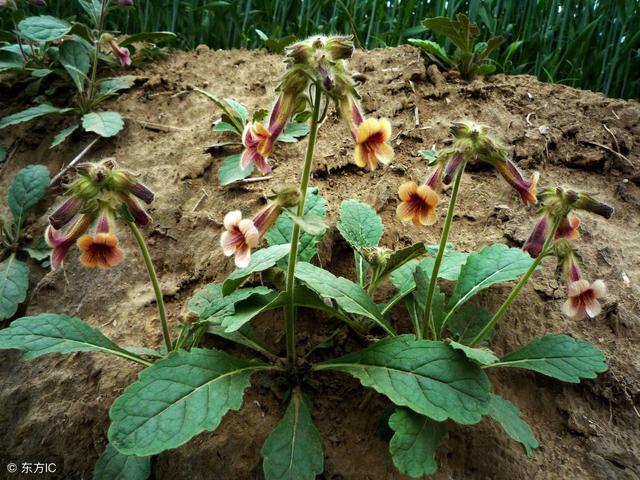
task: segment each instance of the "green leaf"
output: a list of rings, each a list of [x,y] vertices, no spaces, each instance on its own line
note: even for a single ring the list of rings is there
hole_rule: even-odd
[[[109,443],[95,465],[94,474],[94,480],[145,480],[151,475],[150,457],[140,457],[125,455],[120,452]]]
[[[197,87],[194,87],[193,90],[204,95],[216,104],[223,112],[223,120],[227,121],[228,124],[233,126],[233,132],[238,135],[242,135],[243,131],[243,124],[235,117],[231,111],[230,106],[225,100],[216,96],[205,90],[201,89]]]
[[[355,250],[365,247],[374,247],[378,246],[383,234],[384,227],[381,219],[370,206],[352,199],[341,202],[340,211],[340,218],[336,226],[343,237]]]
[[[466,262],[461,268],[459,278],[449,303],[450,312],[457,309],[470,298],[482,290],[497,283],[514,280],[528,270],[534,260],[522,249],[509,247],[503,244],[495,244],[484,248],[479,252],[474,252],[469,255]]]
[[[499,423],[507,434],[513,439],[521,444],[529,457],[533,457],[533,449],[538,448],[539,445],[534,433],[528,424],[523,420],[520,412],[514,404],[498,395],[491,394],[487,415]]]
[[[0,320],[5,320],[11,318],[16,312],[18,307],[26,298],[29,281],[29,270],[26,264],[16,259],[15,255],[11,255],[0,263]],[[0,335],[6,330],[0,330]]]
[[[588,342],[577,340],[565,335],[548,335],[543,337],[535,338],[526,346],[501,358],[499,362],[492,364],[491,367],[511,367],[529,369],[562,381],[572,383],[579,383],[581,378],[595,379],[598,373],[605,372],[608,368],[603,353]]]
[[[84,90],[84,85],[91,66],[91,60],[88,52],[85,46],[80,42],[73,40],[66,40],[60,45],[59,52],[59,60],[69,75],[76,86],[77,89],[81,94]]]
[[[0,129],[13,125],[25,122],[44,115],[55,113],[63,114],[72,111],[72,108],[59,108],[45,103],[16,113],[5,117],[0,120]]]
[[[22,247],[21,250],[26,252],[33,259],[39,262],[43,260],[48,259],[51,253],[51,247],[47,243],[43,234],[34,240],[30,245]]]
[[[342,277],[337,277],[325,270],[305,262],[298,262],[295,271],[295,277],[320,296],[332,299],[345,311],[356,315],[363,316],[372,320],[391,335],[395,335],[394,330],[384,317],[378,307],[360,285]]]
[[[283,212],[295,223],[299,226],[303,232],[313,236],[322,236],[326,231],[328,227],[323,218],[319,216],[311,214],[307,214],[302,216],[298,216],[292,213],[288,209]]]
[[[30,211],[43,197],[49,185],[49,172],[46,166],[40,165],[31,165],[20,170],[13,180],[8,190],[8,204],[14,218],[15,222],[18,227],[22,226]]]
[[[265,480],[314,480],[324,469],[324,461],[321,437],[313,422],[308,402],[299,391],[295,390],[292,395],[289,405],[283,417],[267,438],[261,450]]]
[[[252,349],[270,358],[277,357],[269,349],[266,345],[257,335],[250,325],[245,325],[238,330],[233,332],[226,332],[224,326],[216,324],[210,324],[207,328],[207,332],[225,339],[226,340],[242,345]]]
[[[237,128],[232,125],[232,124],[222,121],[220,121],[213,126],[212,131],[221,133],[222,132],[229,132],[234,134],[239,135]]]
[[[254,295],[264,296],[273,293],[271,289],[264,287],[244,288],[233,292],[225,296],[223,294],[222,286],[218,284],[209,284],[202,290],[195,293],[188,303],[188,307],[199,316],[201,320],[219,324],[221,324],[226,317],[233,314],[235,310],[235,304],[248,299]]]
[[[464,14],[458,13],[455,20],[448,17],[437,17],[424,19],[422,24],[425,28],[430,29],[439,34],[445,35],[451,42],[464,52],[471,52],[476,38],[479,36],[479,29],[475,23],[470,23],[468,19]]]
[[[492,317],[491,313],[475,305],[467,303],[457,310],[449,319],[446,325],[448,331],[453,335],[457,342],[461,343],[466,345],[475,339]],[[493,329],[485,338],[482,343],[486,343],[495,335],[495,331]]]
[[[265,295],[254,295],[250,298],[235,305],[235,310],[233,314],[225,316],[220,324],[225,328],[225,332],[230,333],[238,330],[257,316],[266,311],[274,309],[286,305],[286,293],[278,293],[271,291]]]
[[[243,125],[246,124],[248,117],[248,110],[243,104],[232,98],[227,97],[223,99],[231,108],[231,109],[237,113]]]
[[[227,295],[235,290],[253,273],[264,271],[274,266],[276,262],[287,255],[290,251],[290,244],[285,244],[281,245],[276,245],[261,249],[252,254],[249,266],[234,270],[223,283],[223,294]]]
[[[81,126],[78,124],[74,124],[62,130],[57,134],[55,136],[50,147],[50,148],[54,148],[65,141],[71,134],[77,130]]]
[[[298,141],[309,133],[309,126],[305,123],[293,122],[289,122],[286,126],[278,138],[277,141],[288,143],[293,143]]]
[[[113,95],[117,93],[122,90],[130,89],[134,84],[138,77],[133,75],[126,75],[128,76],[123,76],[105,79],[101,80],[99,83],[99,90],[98,92],[100,95],[107,96]]]
[[[482,369],[468,360],[462,352],[455,350],[442,342],[426,340],[416,340],[412,334],[393,337],[388,337],[360,351],[339,358],[314,365],[315,370],[335,370],[348,373],[359,379],[364,386],[373,388],[386,396],[397,405],[407,407],[438,422],[450,419],[462,424],[477,424],[488,409],[490,383]]]
[[[249,177],[254,172],[254,165],[252,164],[245,170],[242,169],[240,163],[241,154],[235,154],[225,158],[220,164],[218,174],[219,181],[222,186],[228,185],[242,179]]]
[[[473,361],[481,365],[490,365],[495,363],[499,361],[499,359],[494,353],[494,352],[487,348],[476,348],[467,346],[454,341],[448,342],[451,347],[455,349],[460,350],[466,355],[468,359]]]
[[[459,277],[462,266],[466,263],[469,253],[457,251],[453,247],[449,242],[446,246],[438,274],[438,278],[451,281],[457,281]],[[428,272],[432,272],[438,250],[438,246],[428,246],[427,250],[433,258],[426,258],[421,263],[423,267],[427,269]]]
[[[124,128],[124,121],[121,115],[117,112],[108,111],[106,112],[92,112],[85,114],[82,118],[82,126],[87,131],[96,133],[101,136],[107,138],[114,136]]]
[[[432,41],[420,39],[407,39],[409,44],[419,48],[426,52],[431,54],[435,56],[446,63],[451,66],[455,63],[441,46],[437,43]]]
[[[19,52],[9,51],[5,49],[0,49],[0,72],[11,70],[22,70],[25,65],[25,60]]]
[[[141,371],[138,381],[130,385],[113,404],[110,410],[111,425],[108,432],[109,440],[123,454],[143,456],[157,454],[165,450],[180,446],[201,432],[215,430],[227,411],[240,409],[244,390],[249,384],[250,376],[255,372],[272,368],[266,364],[239,359],[217,350],[193,349],[189,351],[174,351],[166,358]]]
[[[119,347],[96,329],[77,318],[51,313],[44,313],[36,316],[24,317],[11,323],[9,327],[0,331],[0,349],[17,349],[23,351],[25,360],[30,360],[49,353],[94,352],[101,352],[114,354],[137,362],[137,357],[131,353]]]
[[[376,283],[385,278],[397,269],[408,263],[410,261],[426,253],[425,244],[420,242],[401,249],[396,251],[391,254],[381,272],[376,276]]]
[[[286,215],[280,215],[274,225],[266,234],[264,238],[269,245],[289,244],[291,241],[291,236],[293,220]],[[304,211],[304,215],[312,215],[322,218],[326,217],[327,204],[325,200],[318,192],[317,188],[310,188],[307,192]],[[303,232],[300,236],[298,251],[298,257],[299,261],[310,261],[317,253],[317,243],[321,241],[323,235],[313,235]],[[286,260],[281,263],[286,266]]]
[[[435,459],[435,454],[438,443],[443,438],[447,431],[445,424],[436,421],[405,408],[396,408],[395,412],[389,419],[389,426],[394,432],[389,445],[394,465],[403,473],[413,478],[417,478],[435,473],[438,466]]]
[[[0,145],[0,163],[2,163],[6,160],[7,156],[7,151],[5,146],[1,144]]]
[[[31,41],[43,43],[59,39],[68,33],[71,29],[72,25],[65,21],[51,16],[43,15],[41,16],[34,16],[28,17],[18,23],[18,30],[21,36],[26,39]]]
[[[159,31],[157,32],[143,32],[135,34],[129,36],[125,39],[120,41],[119,44],[121,47],[125,47],[134,43],[142,42],[153,43],[158,43],[164,41],[170,41],[176,39],[177,37],[175,33],[168,31]]]
[[[98,24],[99,18],[102,8],[102,0],[77,0],[83,10],[85,11],[95,26]]]

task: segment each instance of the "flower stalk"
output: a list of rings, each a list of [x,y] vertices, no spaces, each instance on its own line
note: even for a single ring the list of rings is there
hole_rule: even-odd
[[[296,365],[295,331],[295,322],[297,313],[295,303],[295,271],[297,260],[298,246],[300,234],[300,225],[294,221],[292,229],[291,244],[286,281],[286,288],[287,302],[285,308],[287,361],[291,369]],[[314,88],[313,110],[304,165],[300,183],[300,190],[301,196],[296,213],[299,218],[304,214],[305,201],[309,182],[318,129],[320,112],[320,107],[322,96],[322,89],[316,84]]]
[[[458,167],[455,178],[446,218],[441,236],[438,250],[431,275],[427,298],[425,305],[424,317],[431,330],[433,339],[437,341],[439,334],[435,327],[431,313],[431,308],[439,271],[446,248],[450,228],[454,215],[455,207],[460,185],[466,164],[467,163],[463,160],[462,164]],[[421,331],[416,332],[418,339],[423,338],[426,334],[426,324]]]

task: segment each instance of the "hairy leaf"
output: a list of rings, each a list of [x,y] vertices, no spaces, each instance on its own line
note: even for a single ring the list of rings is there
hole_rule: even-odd
[[[42,15],[40,16],[33,16],[27,17],[18,24],[18,30],[21,36],[26,39],[31,41],[44,43],[59,39],[68,33],[71,29],[72,25],[65,21],[48,15]]]
[[[113,404],[110,410],[111,425],[108,434],[110,442],[122,453],[141,456],[157,454],[165,450],[180,446],[201,432],[215,430],[227,411],[240,409],[244,390],[249,384],[250,376],[257,371],[272,368],[266,364],[239,359],[217,350],[198,349],[188,351],[176,351],[141,372],[138,381],[130,385]]]
[[[511,367],[529,369],[562,381],[572,383],[579,383],[581,378],[592,379],[608,369],[603,353],[588,342],[574,339],[565,335],[548,335],[543,337],[535,338],[526,346],[501,358],[499,362],[492,364],[491,367]]]
[[[443,421],[449,418],[461,424],[476,424],[486,412],[488,407],[490,383],[483,371],[476,365],[468,361],[465,355],[442,342],[426,340],[416,340],[412,334],[386,338],[361,351],[314,365],[315,370],[331,369],[348,373],[359,379],[364,386],[373,388],[386,396],[397,405],[407,407],[416,412],[438,421]]]
[[[151,475],[150,457],[140,457],[125,455],[120,452],[109,443],[95,465],[94,474],[94,480],[145,480]]]
[[[38,105],[5,117],[0,120],[0,129],[13,125],[28,121],[41,116],[54,113],[62,114],[74,110],[71,108],[59,108],[48,104],[45,103]]]
[[[396,408],[395,412],[389,419],[389,426],[394,432],[389,445],[394,465],[403,473],[415,478],[433,474],[437,471],[437,464],[435,460],[435,454],[438,443],[447,432],[445,424],[436,421],[405,408]]]
[[[381,219],[370,206],[355,200],[345,200],[340,207],[340,219],[337,224],[337,228],[341,234],[354,249],[359,249],[363,247],[374,247],[378,245],[382,237],[384,227]]]
[[[272,246],[258,250],[252,254],[250,262],[247,267],[237,269],[232,272],[223,283],[223,294],[227,295],[236,289],[253,273],[264,271],[274,266],[276,262],[287,255],[290,250],[290,244],[283,244]]]
[[[261,450],[265,480],[314,480],[323,470],[324,461],[322,444],[319,432],[313,423],[308,402],[299,391],[295,390],[292,395],[289,405],[283,417],[267,438]]]
[[[0,263],[0,320],[5,320],[11,318],[16,312],[18,307],[26,298],[29,281],[29,269],[26,264],[16,259],[15,255],[11,255]],[[0,335],[6,330],[0,330]]]
[[[129,89],[133,86],[135,82],[138,77],[133,75],[127,75],[125,76],[116,77],[112,78],[104,79],[99,82],[99,89],[98,94],[106,96],[113,95],[123,90]]]
[[[91,67],[91,61],[88,50],[83,43],[75,40],[66,40],[59,46],[59,56],[60,62],[67,72],[76,86],[77,89],[81,94],[84,90],[84,84],[87,79],[87,75]]]
[[[419,39],[414,39],[412,38],[407,40],[409,44],[419,48],[426,52],[436,56],[440,60],[447,63],[450,66],[454,65],[454,61],[451,59],[442,46],[435,42],[427,40]]]
[[[538,448],[539,445],[534,433],[528,424],[523,420],[520,412],[514,404],[498,395],[491,394],[487,415],[499,423],[507,434],[513,439],[521,444],[529,457],[533,457],[533,449]]]
[[[121,131],[124,126],[124,121],[121,115],[117,112],[108,111],[106,112],[92,112],[85,114],[82,118],[82,126],[87,131],[94,132],[103,137],[108,138],[114,136]]]
[[[43,165],[29,165],[18,172],[8,189],[8,204],[14,218],[16,224],[20,228],[23,224],[29,212],[43,197],[49,185],[49,170]]]

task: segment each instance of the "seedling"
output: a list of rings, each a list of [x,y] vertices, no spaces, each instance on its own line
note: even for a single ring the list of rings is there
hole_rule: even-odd
[[[436,472],[435,451],[449,420],[465,425],[477,424],[484,416],[494,420],[531,455],[539,443],[515,405],[492,392],[487,369],[501,367],[529,369],[562,381],[576,383],[608,369],[602,353],[586,342],[562,335],[545,335],[502,357],[488,347],[494,328],[545,257],[560,257],[567,273],[569,298],[562,310],[574,317],[598,314],[597,298],[604,294],[602,283],[584,281],[571,240],[577,236],[574,209],[583,209],[609,217],[612,209],[585,194],[563,189],[546,189],[542,195],[541,218],[524,250],[497,244],[469,253],[454,250],[448,240],[464,170],[469,163],[486,162],[494,166],[527,206],[537,203],[537,173],[528,180],[510,158],[510,151],[483,126],[465,120],[451,124],[452,144],[432,155],[432,170],[424,183],[406,182],[399,189],[398,218],[419,228],[437,224],[441,185],[452,183],[451,195],[438,246],[419,243],[396,251],[380,246],[384,226],[379,216],[367,205],[350,199],[342,203],[337,229],[354,250],[355,276],[353,282],[312,264],[325,229],[326,201],[309,184],[319,126],[332,99],[355,141],[353,163],[370,171],[392,161],[391,124],[386,118],[366,118],[346,62],[354,48],[348,37],[314,37],[287,48],[287,66],[266,124],[256,119],[243,125],[240,167],[268,173],[275,142],[302,102],[311,105],[309,137],[298,185],[280,188],[256,214],[246,219],[238,209],[225,214],[220,242],[223,255],[233,258],[236,268],[222,283],[208,284],[191,299],[176,336],[169,330],[157,278],[142,236],[135,223],[148,223],[148,217],[134,196],[149,202],[154,196],[130,174],[107,162],[83,167],[82,177],[69,189],[69,199],[53,213],[46,238],[53,247],[52,264],[55,269],[76,241],[82,251],[81,262],[88,267],[111,267],[124,259],[113,230],[113,219],[122,219],[131,229],[141,249],[156,296],[165,344],[164,351],[140,353],[118,346],[81,320],[51,313],[19,319],[0,332],[0,348],[20,348],[28,359],[52,352],[97,351],[115,354],[145,366],[135,383],[126,388],[110,409],[109,444],[96,467],[96,478],[148,478],[150,456],[179,447],[201,432],[216,430],[227,411],[240,409],[244,391],[254,375],[269,376],[274,385],[285,387],[285,413],[262,446],[264,476],[268,480],[292,479],[311,480],[323,472],[322,439],[313,423],[311,395],[327,370],[350,374],[389,399],[396,407],[388,422],[394,433],[390,443],[391,457],[399,470],[415,478]],[[338,358],[314,362],[315,346],[297,345],[295,332],[300,308],[313,309],[344,322],[371,345]],[[268,311],[281,311],[286,333],[285,352],[276,351],[251,328],[251,321]],[[503,304],[492,314],[468,302],[476,294],[494,284],[519,280]],[[207,333],[247,347],[257,360],[240,359],[217,349],[199,347]],[[403,303],[413,324],[410,332],[399,332],[398,312]],[[383,301],[379,287],[389,279],[397,293]],[[448,299],[439,285],[440,279],[456,283]],[[65,234],[57,230],[78,214],[78,219]],[[263,273],[260,286],[250,282],[255,273]],[[96,221],[96,235],[83,234]],[[270,246],[258,249],[263,240]]]
[[[30,212],[44,196],[49,184],[49,173],[46,167],[39,165],[32,165],[21,170],[14,178],[8,190],[7,203],[11,213],[12,221],[0,217],[0,321],[9,319],[14,316],[20,304],[26,299],[29,283],[29,265],[19,258],[28,256],[48,267],[49,247],[40,239],[29,243],[24,234],[24,228]]]
[[[60,131],[53,139],[51,148],[61,144],[74,132],[80,128],[107,138],[116,135],[124,126],[124,121],[119,112],[97,110],[100,104],[132,86],[137,77],[129,75],[111,78],[97,79],[98,67],[101,62],[111,65],[129,66],[132,62],[130,49],[133,42],[172,39],[176,35],[166,32],[144,33],[131,36],[119,43],[104,27],[109,11],[113,8],[109,0],[78,0],[90,20],[90,26],[77,22],[71,22],[46,15],[26,17],[15,22],[15,43],[0,47],[1,54],[0,58],[10,56],[8,60],[0,63],[0,71],[15,72],[34,79],[27,89],[34,97],[45,80],[51,80],[47,95],[53,96],[59,86],[72,84],[76,92],[69,105],[63,107],[55,106],[42,97],[38,97],[38,105],[0,119],[0,129],[46,115],[59,114],[80,117],[79,121]],[[14,12],[14,19],[21,18],[20,10]]]
[[[428,54],[433,56],[445,66],[457,69],[460,73],[463,79],[469,80],[479,74],[486,75],[493,73],[497,67],[489,60],[489,55],[504,42],[504,38],[500,36],[492,37],[486,42],[475,43],[480,34],[477,24],[469,21],[468,17],[461,13],[457,13],[456,20],[446,17],[437,17],[425,19],[422,23],[424,27],[444,36],[456,47],[455,52],[450,56],[440,44],[432,41],[419,39],[408,39],[410,44],[420,48]]]

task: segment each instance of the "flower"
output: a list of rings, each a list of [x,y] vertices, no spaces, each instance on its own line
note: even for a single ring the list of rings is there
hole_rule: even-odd
[[[580,220],[574,213],[570,212],[561,220],[554,236],[554,240],[563,239],[574,240],[578,238],[578,228],[580,224]]]
[[[124,258],[124,253],[118,245],[118,240],[115,234],[111,233],[113,226],[113,219],[109,211],[104,211],[101,216],[97,224],[95,236],[84,235],[78,239],[77,244],[81,251],[80,262],[85,266],[91,268],[111,268],[121,263]]]
[[[547,236],[549,228],[549,219],[547,215],[543,215],[538,221],[529,237],[526,241],[522,248],[526,252],[533,258],[537,258],[542,252]]]
[[[77,198],[72,196],[70,197],[49,216],[49,222],[54,229],[59,229],[65,226],[70,221],[80,212],[82,205],[82,201]]]
[[[399,196],[402,201],[397,208],[397,215],[403,222],[407,223],[411,221],[415,225],[433,225],[437,220],[436,207],[439,201],[438,196],[432,187],[427,184],[422,185],[418,187],[415,182],[411,181],[402,184],[399,189]]]
[[[235,255],[234,259],[236,267],[243,268],[249,264],[251,255],[251,249],[258,246],[260,240],[260,236],[258,230],[251,219],[242,219],[242,213],[237,210],[226,214],[223,221],[226,231],[222,233],[220,241],[224,256],[228,256]]]
[[[580,192],[574,200],[573,207],[579,209],[588,211],[596,214],[608,219],[611,217],[614,211],[613,207],[612,207],[596,200],[588,194],[584,192]]]
[[[447,185],[451,183],[461,163],[462,163],[463,157],[459,152],[454,152],[449,160],[446,165],[444,172],[443,183]]]
[[[86,214],[82,214],[66,234],[63,234],[52,225],[48,226],[45,232],[45,239],[47,243],[52,249],[50,261],[53,270],[60,267],[68,251],[92,224],[94,219],[92,215]]]
[[[251,122],[246,125],[243,135],[243,144],[245,148],[241,157],[240,162],[241,167],[244,171],[253,163],[264,176],[271,171],[271,167],[268,162],[267,158],[271,152],[271,147],[273,143],[270,133],[260,122]]]
[[[391,135],[391,126],[389,120],[385,118],[378,119],[372,118],[368,118],[358,125],[356,137],[355,160],[356,165],[362,168],[367,167],[371,170],[375,170],[379,162],[386,164],[390,163],[394,156],[393,148],[387,143]]]
[[[358,128],[360,124],[362,124],[364,120],[364,116],[359,100],[353,92],[349,92],[339,97],[337,103],[337,107],[340,113],[340,115],[346,123],[355,141],[357,141]]]
[[[606,295],[606,286],[602,280],[597,280],[590,284],[586,279],[580,279],[569,284],[567,289],[568,291],[568,298],[562,306],[562,312],[571,318],[577,320],[583,319],[587,315],[592,318],[596,317],[601,311],[601,306],[598,299]]]
[[[121,66],[128,66],[132,63],[129,50],[125,47],[120,47],[115,40],[112,38],[109,43],[114,53],[119,59]]]
[[[539,172],[534,172],[530,181],[525,180],[517,166],[510,160],[507,160],[503,162],[499,161],[493,164],[502,176],[512,187],[516,189],[525,205],[533,205],[537,203],[536,189],[539,178]]]

